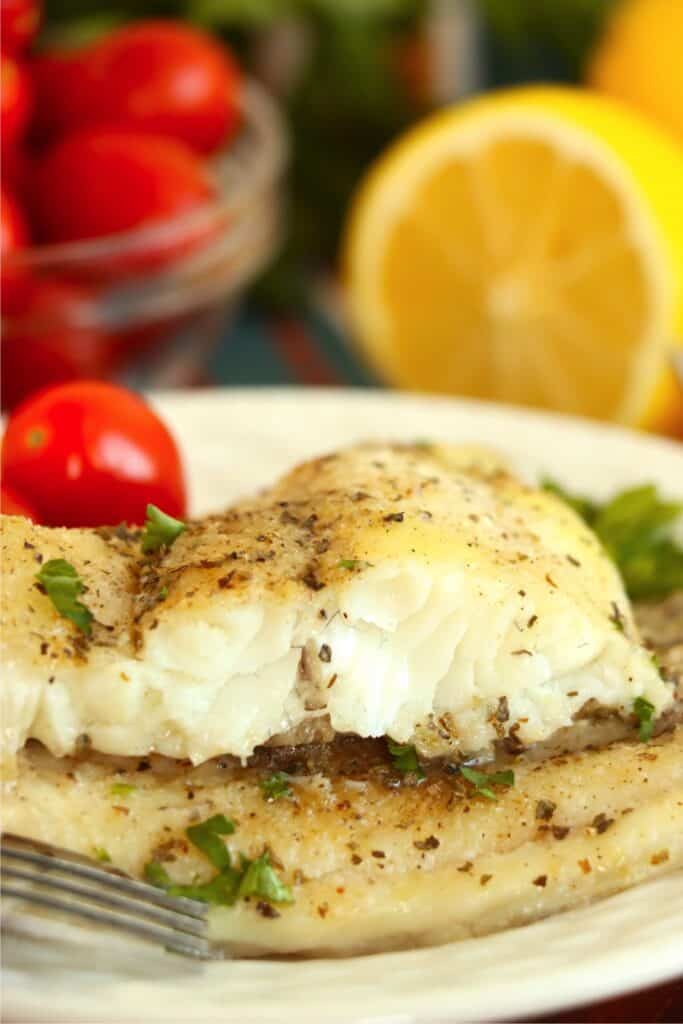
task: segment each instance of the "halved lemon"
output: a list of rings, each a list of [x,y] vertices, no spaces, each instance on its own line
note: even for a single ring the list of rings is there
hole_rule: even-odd
[[[578,88],[535,87],[492,93],[431,117],[396,143],[370,172],[354,204],[345,239],[345,280],[352,326],[364,354],[387,381],[398,386],[502,400],[653,427],[670,423],[683,402],[674,378],[672,352],[683,336],[683,149],[671,138],[619,104]]]

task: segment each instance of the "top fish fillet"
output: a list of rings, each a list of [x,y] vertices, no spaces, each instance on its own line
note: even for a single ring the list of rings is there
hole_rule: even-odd
[[[672,705],[673,693],[640,643],[620,576],[592,533],[566,504],[513,478],[491,454],[465,447],[367,444],[303,464],[263,494],[191,524],[167,551],[144,557],[137,532],[42,528],[15,517],[3,517],[2,728],[4,758],[12,758],[29,737],[38,739],[57,757],[73,753],[83,742],[108,755],[143,755],[153,752],[198,763],[225,752],[244,759],[265,742],[301,742],[345,733],[415,744],[421,756],[489,757],[502,739],[518,749],[550,739],[592,707],[629,719],[637,696],[652,702],[656,717]],[[92,637],[82,634],[35,585],[40,563],[62,557],[73,565],[87,587],[82,598],[94,615]]]

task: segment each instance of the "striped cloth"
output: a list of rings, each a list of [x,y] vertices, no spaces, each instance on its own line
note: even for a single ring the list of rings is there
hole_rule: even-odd
[[[325,313],[316,307],[296,316],[269,316],[247,304],[237,315],[207,362],[204,383],[232,386],[262,385],[267,386],[299,385],[304,386],[377,386],[378,380],[356,358],[344,338],[338,325]]]

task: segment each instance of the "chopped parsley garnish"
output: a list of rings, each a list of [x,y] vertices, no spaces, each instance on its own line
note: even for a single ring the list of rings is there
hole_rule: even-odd
[[[220,837],[234,833],[236,827],[234,822],[219,813],[199,824],[188,827],[187,835],[191,842],[205,855],[212,865],[220,870],[231,865],[230,854],[225,844]]]
[[[491,786],[496,785],[511,787],[514,785],[514,772],[511,770],[507,770],[491,773],[482,772],[465,765],[460,765],[460,772],[465,779],[475,787],[477,794],[494,801],[497,799],[496,795]]]
[[[243,857],[242,861],[243,873],[237,894],[238,898],[245,898],[252,895],[270,902],[276,903],[293,902],[291,888],[283,883],[278,877],[270,862],[270,853],[266,850],[256,859],[250,861]]]
[[[341,559],[338,564],[339,568],[350,570],[361,569],[372,567],[372,563],[368,561],[355,559]]]
[[[135,785],[124,783],[115,783],[110,788],[110,795],[116,797],[125,797],[136,791],[137,787]]]
[[[267,778],[261,780],[259,784],[266,801],[271,802],[283,798],[290,798],[294,795],[289,783],[288,776],[284,773],[280,772],[276,772]]]
[[[164,547],[170,547],[177,538],[187,528],[183,522],[168,515],[152,504],[148,504],[146,511],[147,517],[145,522],[141,540],[142,550],[145,554],[153,553]]]
[[[560,497],[578,512],[597,535],[607,552],[619,568],[628,594],[633,600],[663,597],[677,589],[683,588],[683,549],[674,539],[671,529],[675,521],[683,512],[683,503],[662,500],[655,485],[645,485],[623,491],[604,504],[598,504],[568,493],[552,480],[544,480],[544,488]]]
[[[403,774],[412,774],[419,780],[425,779],[425,775],[420,765],[414,745],[404,744],[399,744],[387,738],[387,744],[389,752],[393,760],[394,767]]]
[[[167,891],[169,895],[187,898],[211,904],[232,906],[238,899],[253,897],[273,903],[284,903],[293,902],[292,889],[281,881],[271,863],[269,851],[265,850],[259,857],[253,860],[240,853],[239,865],[233,864],[229,850],[220,837],[234,833],[235,823],[219,814],[198,825],[190,826],[186,831],[187,837],[208,859],[218,870],[217,874],[207,882],[193,885],[179,885],[174,883],[163,865],[156,861],[148,862],[143,869],[148,882]]]
[[[36,575],[40,589],[48,596],[58,613],[74,622],[77,627],[87,635],[91,634],[93,614],[78,598],[86,588],[73,565],[63,559],[51,559],[44,564]]]
[[[103,847],[94,847],[93,851],[95,856],[97,860],[103,863],[111,863],[111,857],[108,851]]]
[[[653,704],[645,698],[641,697],[637,697],[633,703],[633,711],[639,722],[639,728],[638,732],[639,738],[642,742],[648,742],[652,737],[654,725],[654,716],[655,708]]]

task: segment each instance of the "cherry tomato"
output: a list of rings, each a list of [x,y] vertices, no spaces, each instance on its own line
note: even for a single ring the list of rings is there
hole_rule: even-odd
[[[73,51],[48,51],[33,58],[29,65],[32,79],[34,95],[34,114],[30,132],[31,141],[39,147],[54,140],[58,137],[80,128],[91,119],[90,110],[92,91],[86,64],[86,51],[78,49]]]
[[[29,244],[29,231],[27,223],[17,200],[3,187],[0,193],[0,259],[2,265],[0,271],[0,287],[1,309],[5,316],[17,306],[18,297],[23,291],[27,272],[20,266],[14,265],[6,259]]]
[[[36,509],[42,522],[53,525],[93,526],[125,522],[143,524],[148,501],[176,518],[186,515],[186,492],[180,456],[172,436],[154,411],[138,396],[122,388],[101,382],[88,381],[71,383],[44,390],[23,403],[10,418],[2,443],[3,481],[27,499]]]
[[[199,158],[184,144],[168,138],[105,130],[94,129],[72,134],[59,143],[38,163],[33,182],[33,207],[37,224],[45,241],[63,242],[111,235],[179,215],[209,199],[213,191],[206,172]]]
[[[0,131],[3,152],[9,151],[19,143],[27,126],[32,107],[32,92],[30,78],[25,67],[10,58],[2,55],[0,67],[1,80],[0,99]]]
[[[2,150],[1,174],[3,186],[23,203],[28,198],[29,184],[31,173],[31,161],[22,145]]]
[[[36,514],[29,504],[27,503],[10,489],[3,485],[0,488],[0,510],[3,514],[12,515],[21,515],[35,522],[39,520]]]
[[[29,231],[27,222],[17,201],[4,187],[0,193],[0,254],[4,258],[9,254],[29,244]]]
[[[0,0],[0,42],[3,53],[13,56],[19,55],[28,49],[36,35],[41,22],[41,4],[36,0]]]
[[[115,353],[115,339],[95,324],[96,296],[83,286],[58,277],[40,278],[27,276],[12,286],[1,343],[2,373],[0,380],[0,391],[3,409],[12,409],[31,394],[48,385],[75,379],[108,375],[113,368]]]
[[[238,127],[241,78],[237,64],[224,46],[208,35],[181,22],[169,20],[136,21],[107,35],[90,48],[85,59],[91,96],[90,119],[95,123],[123,130],[168,135],[181,140],[202,153],[211,152],[226,142]]]

